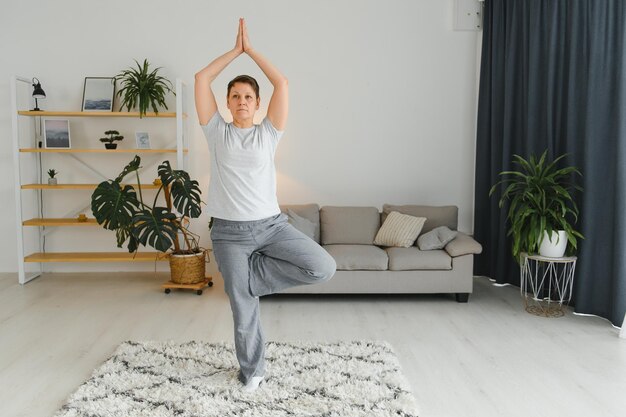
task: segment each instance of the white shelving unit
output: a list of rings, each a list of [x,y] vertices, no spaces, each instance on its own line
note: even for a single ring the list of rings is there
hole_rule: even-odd
[[[139,118],[139,112],[92,112],[58,111],[39,111],[23,110],[19,108],[20,97],[23,101],[24,97],[17,94],[21,83],[26,83],[30,89],[32,77],[12,76],[11,80],[12,116],[12,133],[15,191],[18,267],[19,284],[24,284],[44,273],[44,264],[48,262],[125,262],[158,261],[168,259],[159,252],[139,252],[134,255],[121,250],[116,252],[48,252],[44,250],[44,236],[48,233],[47,228],[71,226],[92,227],[98,225],[92,218],[85,222],[78,222],[75,217],[51,218],[40,217],[24,218],[25,209],[29,208],[25,201],[25,196],[29,193],[30,200],[39,206],[42,201],[42,191],[51,192],[58,190],[93,190],[98,184],[67,184],[49,185],[41,182],[23,181],[23,170],[33,166],[37,173],[42,171],[41,159],[50,153],[63,154],[77,162],[103,180],[111,178],[118,172],[103,174],[84,161],[80,156],[95,155],[105,157],[117,154],[176,154],[176,169],[188,169],[187,113],[185,107],[185,94],[186,86],[181,79],[176,79],[176,112],[148,113],[143,117],[176,119],[176,142],[174,148],[149,149],[119,149],[115,150],[95,149],[48,149],[37,147],[37,137],[31,133],[23,133],[26,122],[37,122],[39,117],[84,118]],[[33,243],[28,240],[35,240],[34,247],[38,242],[39,250],[27,253],[26,243]],[[159,188],[150,184],[142,184],[143,189]],[[29,167],[24,163],[26,158],[30,158]],[[27,271],[26,264],[35,266]],[[36,233],[26,233],[27,229]],[[83,211],[84,207],[76,211]]]

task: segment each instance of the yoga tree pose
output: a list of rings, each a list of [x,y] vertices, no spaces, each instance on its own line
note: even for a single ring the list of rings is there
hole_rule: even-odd
[[[240,365],[239,378],[245,391],[254,391],[265,377],[265,343],[260,321],[259,296],[275,293],[293,286],[323,282],[331,278],[336,270],[336,262],[322,247],[288,223],[288,217],[280,211],[276,195],[276,179],[274,155],[285,128],[288,114],[288,83],[286,77],[264,57],[251,47],[244,19],[240,19],[235,47],[214,60],[195,75],[195,99],[197,114],[208,144],[210,156],[210,177],[207,210],[213,221],[211,229],[213,252],[229,298],[234,321],[234,335],[236,354]],[[266,117],[257,126],[252,121],[260,105],[259,86],[255,79],[247,75],[241,75],[228,82],[226,104],[234,121],[227,123],[219,113],[211,85],[221,71],[237,57],[245,53],[258,65],[273,86]]]

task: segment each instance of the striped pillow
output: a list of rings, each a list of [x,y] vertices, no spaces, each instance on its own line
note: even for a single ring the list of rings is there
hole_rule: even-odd
[[[417,217],[400,213],[393,210],[386,218],[384,223],[378,232],[374,240],[374,245],[384,246],[405,247],[409,247],[413,245],[424,225],[426,217]]]

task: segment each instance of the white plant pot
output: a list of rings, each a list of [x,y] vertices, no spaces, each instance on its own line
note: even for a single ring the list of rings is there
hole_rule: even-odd
[[[57,178],[48,178],[48,184],[51,185],[57,185]]]
[[[552,240],[549,239],[547,231],[543,231],[543,240],[539,248],[539,255],[546,257],[552,257],[554,258],[563,257],[567,246],[568,241],[566,232],[562,230],[557,231],[552,231]]]

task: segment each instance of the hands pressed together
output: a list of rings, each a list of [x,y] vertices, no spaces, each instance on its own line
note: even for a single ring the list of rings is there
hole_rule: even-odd
[[[237,35],[235,49],[239,54],[246,52],[246,53],[252,49],[251,45],[249,41],[245,19],[241,18],[239,20],[238,34]]]
[[[288,112],[288,83],[286,77],[267,59],[251,46],[249,39],[245,20],[240,17],[235,47],[212,61],[204,68],[195,74],[195,93],[196,107],[201,125],[206,125],[217,110],[217,104],[211,88],[211,84],[223,70],[227,66],[237,57],[245,52],[258,66],[271,83],[274,89],[268,105],[267,116],[275,128],[280,131],[284,130]]]

